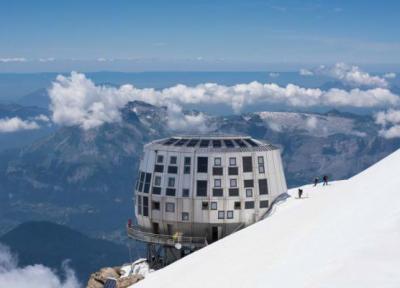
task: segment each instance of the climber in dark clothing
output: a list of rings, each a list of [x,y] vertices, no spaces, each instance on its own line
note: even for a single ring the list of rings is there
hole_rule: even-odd
[[[302,197],[303,191],[302,189],[298,189],[298,195],[299,199]]]
[[[328,177],[329,176],[325,175],[323,177],[323,186],[328,185]]]
[[[314,180],[314,187],[318,185],[317,184],[319,183],[319,177],[315,177]]]

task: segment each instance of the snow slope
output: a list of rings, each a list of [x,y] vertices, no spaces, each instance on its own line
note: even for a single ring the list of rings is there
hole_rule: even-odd
[[[327,187],[304,187],[307,199],[296,199],[292,197],[277,207],[270,217],[223,239],[163,269],[151,274],[143,281],[135,284],[135,288],[148,287],[225,287],[234,288],[238,287],[337,288],[369,288],[400,287],[400,149],[383,160],[363,172],[348,180],[333,183]],[[291,190],[291,195],[295,195],[297,191]]]

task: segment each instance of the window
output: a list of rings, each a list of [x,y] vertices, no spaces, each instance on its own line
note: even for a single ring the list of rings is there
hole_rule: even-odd
[[[214,188],[213,191],[213,196],[216,197],[222,197],[223,195],[223,189],[221,188]]]
[[[168,187],[175,187],[175,178],[173,177],[169,177],[168,180]]]
[[[171,174],[177,174],[178,168],[177,166],[168,166],[168,173]]]
[[[143,196],[143,216],[146,216],[146,218],[149,214],[149,197],[145,196]]]
[[[265,173],[264,162],[264,157],[262,156],[258,156],[258,167],[259,173]]]
[[[191,158],[189,157],[184,157],[184,165],[191,165]]]
[[[219,157],[215,158],[214,159],[214,166],[221,166],[221,158]]]
[[[185,157],[184,160],[184,174],[190,174],[191,166],[191,158],[189,157]]]
[[[218,187],[217,188],[221,187],[221,179],[214,179],[214,187]]]
[[[225,212],[223,211],[218,211],[218,219],[224,219],[225,217]]]
[[[161,186],[161,176],[155,176],[154,181],[154,185],[157,186]]]
[[[208,210],[209,208],[209,202],[204,202],[206,201],[202,202],[202,210]]]
[[[205,180],[197,180],[197,190],[196,195],[199,196],[207,196],[207,181]]]
[[[183,189],[182,192],[182,197],[189,197],[189,189]]]
[[[197,172],[200,173],[207,173],[208,171],[208,158],[206,157],[198,157],[197,166]]]
[[[233,215],[234,215],[232,210],[228,210],[230,211],[227,211],[227,219],[233,219],[234,218]]]
[[[229,191],[229,196],[239,196],[239,189],[237,188],[230,188]]]
[[[253,197],[253,193],[252,189],[248,188],[246,190],[246,197]]]
[[[264,195],[268,194],[268,186],[267,179],[260,179],[258,180],[259,184],[259,193],[260,195]]]
[[[246,201],[245,204],[245,209],[254,209],[254,201]]]
[[[218,208],[217,202],[211,202],[211,210],[217,210],[217,206]]]
[[[164,159],[163,155],[157,155],[157,163],[163,163]]]
[[[236,201],[235,203],[234,201],[234,209],[236,210],[240,210],[241,208],[241,202],[240,201]]]
[[[155,165],[154,169],[154,173],[155,172],[163,173],[164,169],[164,166],[162,165]]]
[[[169,196],[176,196],[176,192],[175,188],[167,188],[166,191],[166,195]]]
[[[232,166],[236,166],[236,158],[235,157],[231,157],[230,159],[229,157],[229,165]]]
[[[152,209],[155,210],[160,210],[160,202],[156,201],[152,201]]]
[[[264,157],[262,156],[258,156],[258,164],[263,164],[264,162]]]
[[[189,221],[189,213],[187,212],[182,212],[182,221]]]
[[[161,194],[161,187],[153,187],[152,190],[152,194],[156,194],[157,195]]]
[[[246,188],[250,187],[254,187],[254,182],[251,178],[251,180],[244,180],[244,187]]]
[[[213,175],[219,175],[217,176],[223,175],[223,168],[221,167],[213,167]]]
[[[174,213],[175,211],[175,203],[170,202],[166,202],[165,205],[165,211],[167,212]]]
[[[237,187],[237,179],[233,178],[234,179],[230,179],[230,187]]]
[[[269,204],[269,201],[267,200],[261,200],[260,203],[260,208],[268,208]]]
[[[151,178],[152,174],[150,173],[145,173],[145,181],[144,188],[143,192],[145,193],[149,193],[150,186],[151,180]]]
[[[177,162],[177,157],[175,156],[171,156],[170,159],[170,164],[175,165]]]
[[[139,185],[139,189],[137,189],[141,192],[143,191],[143,187],[144,183],[145,174],[144,172],[140,172]]]
[[[244,157],[242,158],[243,162],[243,172],[252,172],[252,157]]]
[[[228,175],[238,175],[238,167],[228,167]]]
[[[138,215],[142,215],[142,197],[140,196],[139,195],[137,200],[138,206]]]

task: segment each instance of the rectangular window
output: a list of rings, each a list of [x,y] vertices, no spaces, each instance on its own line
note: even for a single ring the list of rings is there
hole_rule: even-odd
[[[229,196],[239,196],[239,189],[237,188],[230,188],[229,191]]]
[[[219,157],[215,158],[214,159],[214,166],[221,166],[221,158]]]
[[[171,174],[177,174],[178,170],[178,167],[176,166],[168,166],[168,173]]]
[[[152,174],[150,173],[144,173],[146,174],[145,177],[145,181],[144,188],[143,192],[145,193],[149,193],[150,188],[151,178]]]
[[[221,179],[214,179],[214,187],[218,187],[217,188],[221,187]]]
[[[261,173],[265,173],[265,171],[264,164],[259,164],[258,169],[260,174]]]
[[[160,210],[160,202],[156,201],[152,201],[152,209],[155,210]]]
[[[264,162],[264,157],[262,156],[258,156],[258,164],[263,164]]]
[[[204,202],[206,201],[202,202],[202,210],[208,210],[209,208],[209,202]]]
[[[228,175],[238,175],[238,167],[228,167]]]
[[[166,191],[166,195],[169,196],[176,196],[176,189],[174,188],[167,188]]]
[[[217,206],[218,208],[217,202],[211,202],[211,210],[217,210]]]
[[[154,170],[154,172],[163,173],[164,169],[164,166],[162,165],[155,165]]]
[[[254,209],[254,201],[246,201],[245,204],[245,209]]]
[[[221,188],[214,188],[213,191],[213,196],[216,197],[222,197],[223,195],[223,189]]]
[[[246,191],[246,197],[253,197],[253,190],[249,188],[247,188]]]
[[[208,157],[198,157],[197,166],[197,172],[200,173],[207,173],[208,171]]]
[[[236,166],[236,158],[235,157],[231,157],[230,159],[229,157],[229,165],[232,166]]]
[[[146,218],[149,214],[149,197],[145,196],[143,196],[143,216],[146,216]]]
[[[189,189],[183,189],[182,192],[182,197],[189,197]]]
[[[177,157],[175,156],[171,156],[170,159],[170,163],[171,165],[175,165],[177,162]]]
[[[171,188],[175,187],[175,178],[173,177],[169,177],[168,180],[168,187],[173,187]]]
[[[223,175],[223,168],[221,167],[213,167],[213,175],[219,175],[217,176],[222,175]]]
[[[241,208],[241,202],[240,201],[236,201],[235,203],[234,201],[234,209],[236,210],[240,210]]]
[[[153,187],[152,190],[152,194],[160,195],[161,193],[161,187]]]
[[[189,221],[189,213],[187,212],[182,212],[182,221]]]
[[[261,200],[260,203],[260,208],[268,208],[269,206],[269,201],[267,200]]]
[[[234,218],[233,215],[234,215],[232,210],[228,210],[230,211],[227,211],[227,219],[233,219]]]
[[[142,197],[140,196],[139,195],[137,199],[138,201],[138,211],[137,211],[139,215],[142,215]]]
[[[154,181],[154,185],[157,186],[161,186],[161,178],[162,180],[161,176],[155,176]]]
[[[174,213],[175,211],[175,203],[170,202],[166,202],[165,205],[165,211],[167,212]]]
[[[268,186],[267,179],[260,179],[258,180],[259,186],[259,193],[260,195],[264,195],[268,194]]]
[[[197,186],[196,184],[197,188],[196,192],[197,194],[195,195],[200,196],[205,196],[203,197],[207,196],[207,181],[205,180],[197,180]]]
[[[189,157],[185,157],[184,160],[184,165],[191,165],[191,158]]]
[[[242,158],[243,166],[243,172],[252,172],[252,157],[247,157],[247,156]]]
[[[163,163],[164,159],[163,161],[164,158],[163,155],[157,155],[157,163]]]
[[[218,219],[224,219],[225,217],[225,212],[223,211],[218,211]]]
[[[237,179],[233,178],[234,179],[230,179],[230,187],[237,187]]]
[[[244,187],[246,188],[250,187],[254,187],[254,182],[251,178],[251,180],[244,180]]]
[[[144,182],[145,174],[144,172],[140,172],[139,185],[139,189],[138,189],[141,193],[143,190]]]
[[[189,166],[184,166],[184,174],[190,174],[190,171],[191,167]]]

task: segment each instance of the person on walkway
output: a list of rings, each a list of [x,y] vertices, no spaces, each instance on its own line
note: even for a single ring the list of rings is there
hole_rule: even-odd
[[[315,177],[314,180],[314,187],[318,185],[317,184],[319,183],[319,177]]]
[[[303,190],[302,189],[298,189],[298,195],[299,199],[301,199],[303,192]]]
[[[328,185],[328,177],[329,176],[325,175],[323,177],[323,186]]]

